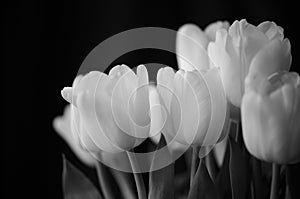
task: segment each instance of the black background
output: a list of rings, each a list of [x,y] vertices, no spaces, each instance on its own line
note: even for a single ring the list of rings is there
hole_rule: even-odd
[[[292,70],[299,72],[299,51],[300,47],[299,38],[298,21],[299,11],[296,6],[286,1],[277,2],[273,1],[263,2],[258,0],[246,2],[237,0],[231,2],[211,0],[185,1],[176,2],[172,1],[81,1],[64,0],[60,1],[40,1],[6,2],[2,8],[4,22],[2,26],[4,55],[1,66],[3,91],[1,95],[4,99],[2,113],[4,117],[1,141],[3,166],[1,177],[5,198],[62,198],[61,182],[62,162],[61,155],[62,153],[89,176],[93,176],[93,170],[87,168],[77,160],[68,147],[54,131],[51,120],[57,115],[61,115],[64,107],[67,103],[60,97],[60,89],[71,84],[83,59],[93,48],[107,38],[119,32],[134,28],[148,26],[155,26],[168,28],[176,30],[185,23],[192,22],[203,28],[210,23],[219,20],[227,20],[231,23],[236,19],[244,19],[257,26],[261,21],[272,20],[285,29],[285,36],[291,40],[293,60]],[[132,67],[142,62],[156,62],[176,66],[174,56],[160,52],[149,52],[145,51],[120,58],[118,62],[124,61]]]

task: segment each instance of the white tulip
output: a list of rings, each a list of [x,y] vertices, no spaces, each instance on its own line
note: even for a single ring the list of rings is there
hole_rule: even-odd
[[[216,31],[220,29],[227,29],[229,26],[228,22],[217,22],[210,25],[203,31],[195,25],[189,24],[182,26],[177,33],[176,44],[176,49],[178,65],[182,71],[176,73],[177,75],[177,82],[172,83],[173,76],[171,69],[160,70],[158,76],[158,83],[173,91],[174,88],[178,87],[178,93],[174,92],[175,95],[186,97],[190,96],[188,100],[184,100],[180,101],[181,111],[187,111],[187,116],[182,115],[182,119],[190,120],[193,124],[199,124],[199,128],[192,125],[186,125],[187,130],[181,130],[190,136],[194,136],[193,131],[196,127],[196,136],[193,144],[208,146],[221,141],[225,136],[226,130],[226,126],[228,123],[228,113],[226,96],[220,75],[219,69],[215,67],[209,59],[207,49],[209,42],[214,41],[215,37]],[[161,92],[162,97],[165,101],[166,106],[170,108],[170,95]],[[177,113],[169,113],[172,115],[180,115]],[[179,89],[181,86],[182,90]],[[177,125],[176,122],[172,121]],[[225,130],[223,131],[224,126]]]
[[[223,88],[217,70],[210,70],[201,74],[198,70],[190,71],[186,71],[180,70],[175,73],[171,67],[165,67],[167,68],[160,69],[157,76],[157,89],[162,99],[162,103],[167,113],[167,119],[162,132],[176,141],[184,145],[195,145],[210,146],[216,144],[222,136],[222,131],[224,123],[227,118],[226,99],[225,93],[221,91]]]
[[[128,150],[138,145],[149,136],[150,126],[148,87],[148,78],[147,69],[142,65],[137,68],[137,75],[125,65],[121,65],[113,68],[108,75],[97,71],[91,72],[82,77],[76,78],[72,88],[63,88],[62,95],[67,101],[73,104],[78,114],[75,118],[75,122],[82,141],[89,151],[104,151],[112,153]]]
[[[244,91],[244,82],[245,78],[250,71],[254,72],[252,78],[257,78],[257,80],[267,76],[277,71],[285,70],[289,70],[291,60],[290,47],[290,43],[288,39],[284,39],[283,29],[275,24],[274,22],[264,22],[256,27],[246,22],[246,20],[239,21],[235,21],[230,27],[229,30],[221,29],[216,32],[216,41],[208,44],[208,55],[215,66],[220,68],[222,80],[223,81],[227,96],[230,102],[235,106],[240,107],[241,101]]]
[[[282,164],[300,162],[300,150],[299,146],[300,142],[300,124],[299,120],[300,116],[300,78],[298,74],[291,72],[279,72],[272,75],[265,79],[261,80],[260,84],[254,84],[250,81],[246,83],[246,91],[243,97],[241,108],[243,133],[245,144],[250,153],[256,157],[263,160]]]

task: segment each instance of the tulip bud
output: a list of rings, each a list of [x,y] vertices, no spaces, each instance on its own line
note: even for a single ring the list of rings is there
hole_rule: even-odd
[[[246,22],[246,20],[239,21],[235,21],[230,27],[228,31],[224,29],[218,30],[216,34],[216,41],[208,44],[208,55],[215,66],[220,68],[222,80],[223,81],[227,96],[230,102],[235,106],[240,107],[241,101],[244,91],[244,81],[249,71],[264,71],[263,73],[255,73],[254,77],[259,74],[259,79],[265,77],[268,75],[281,70],[289,70],[291,57],[290,50],[290,45],[288,40],[283,40],[283,29],[272,22],[264,22],[256,27]],[[251,69],[252,65],[258,66],[257,62],[263,62],[262,59],[265,62],[273,62],[259,66],[263,68],[257,68]],[[280,64],[281,67],[278,67],[278,62],[286,64]],[[270,57],[276,58],[271,60]],[[253,65],[252,62],[256,62]]]
[[[261,81],[261,84],[251,84],[251,81],[246,85],[247,89],[243,97],[241,108],[243,133],[245,144],[250,153],[256,157],[265,161],[282,164],[295,163],[300,161],[300,150],[299,146],[300,136],[300,125],[299,121],[300,115],[300,78],[298,74],[291,72],[278,72],[280,73],[275,73]]]

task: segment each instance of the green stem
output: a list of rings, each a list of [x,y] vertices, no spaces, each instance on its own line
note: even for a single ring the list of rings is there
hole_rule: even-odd
[[[278,193],[279,185],[280,169],[280,165],[279,165],[275,163],[273,163],[272,168],[272,177],[271,188],[270,199],[278,199]]]

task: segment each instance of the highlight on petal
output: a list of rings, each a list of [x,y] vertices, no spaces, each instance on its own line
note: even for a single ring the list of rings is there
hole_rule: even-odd
[[[72,95],[73,97],[72,92],[72,87],[64,87],[62,91],[61,89],[61,94],[62,96],[67,102],[72,103]]]

